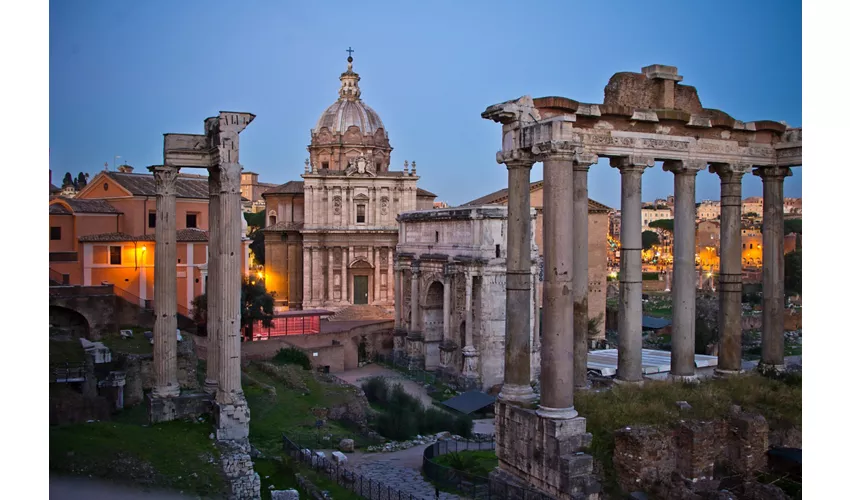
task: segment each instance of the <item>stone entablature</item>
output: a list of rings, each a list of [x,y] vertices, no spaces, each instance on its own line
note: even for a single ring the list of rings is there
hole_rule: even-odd
[[[396,329],[405,340],[397,340],[396,355],[407,358],[411,365],[440,372],[457,380],[460,386],[487,389],[504,382],[506,296],[506,250],[507,206],[491,205],[409,212],[399,215],[400,233],[396,256]],[[529,341],[534,347],[532,373],[539,373],[538,330],[536,294],[532,294],[532,299],[528,304],[531,320]],[[538,249],[531,239],[532,270],[536,273]]]

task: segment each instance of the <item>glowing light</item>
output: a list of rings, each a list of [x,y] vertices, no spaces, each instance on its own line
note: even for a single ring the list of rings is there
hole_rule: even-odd
[[[141,251],[144,251],[142,252],[146,251],[146,247],[144,244],[141,249]]]

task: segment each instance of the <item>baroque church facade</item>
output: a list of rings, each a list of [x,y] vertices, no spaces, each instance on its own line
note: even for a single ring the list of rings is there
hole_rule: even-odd
[[[361,100],[360,77],[353,69],[353,59],[349,56],[347,69],[340,77],[339,98],[322,113],[313,129],[302,181],[291,181],[263,192],[266,207],[265,250],[265,277],[267,290],[275,292],[276,310],[323,309],[338,310],[353,305],[377,305],[392,311],[394,304],[394,253],[398,240],[398,214],[405,212],[432,208],[436,195],[417,187],[418,178],[414,161],[410,166],[406,160],[402,171],[390,170],[392,149],[386,129],[378,114]]]

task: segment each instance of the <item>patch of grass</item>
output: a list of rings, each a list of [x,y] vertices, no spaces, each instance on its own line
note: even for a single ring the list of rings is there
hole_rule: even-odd
[[[126,339],[121,338],[120,332],[112,332],[105,335],[100,341],[114,352],[118,353],[135,354],[152,354],[153,350],[153,346],[148,339],[144,335],[144,331],[153,330],[137,326],[133,327],[123,327],[120,329],[132,330],[134,338]]]
[[[496,456],[495,450],[467,450],[444,454],[436,457],[433,461],[439,465],[477,476],[486,477],[494,469],[498,466],[498,460]]]
[[[50,470],[60,473],[94,476],[121,482],[161,487],[190,492],[203,496],[215,496],[225,488],[218,463],[218,452],[208,435],[213,429],[209,423],[170,422],[146,427],[131,421],[139,416],[128,412],[125,422],[121,420],[50,427]]]
[[[590,452],[601,464],[604,472],[606,485],[611,486],[615,484],[613,464],[614,432],[626,426],[647,425],[671,425],[683,418],[708,419],[720,418],[728,415],[731,405],[740,405],[744,411],[760,413],[766,418],[771,428],[786,428],[792,426],[801,426],[802,416],[802,377],[789,378],[785,380],[775,380],[753,374],[725,379],[709,380],[694,386],[657,381],[646,381],[643,387],[614,386],[611,390],[599,393],[577,392],[575,396],[575,405],[578,412],[587,419],[587,429],[593,436]],[[683,416],[678,410],[675,401],[686,401],[693,407]]]
[[[85,353],[78,339],[68,340],[58,340],[50,339],[49,354],[49,364],[80,363],[85,361]]]

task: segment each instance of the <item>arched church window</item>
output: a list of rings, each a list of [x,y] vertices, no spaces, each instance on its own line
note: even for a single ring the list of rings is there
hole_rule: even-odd
[[[272,210],[269,214],[269,225],[273,225],[276,224],[277,218],[277,216],[276,211]]]

